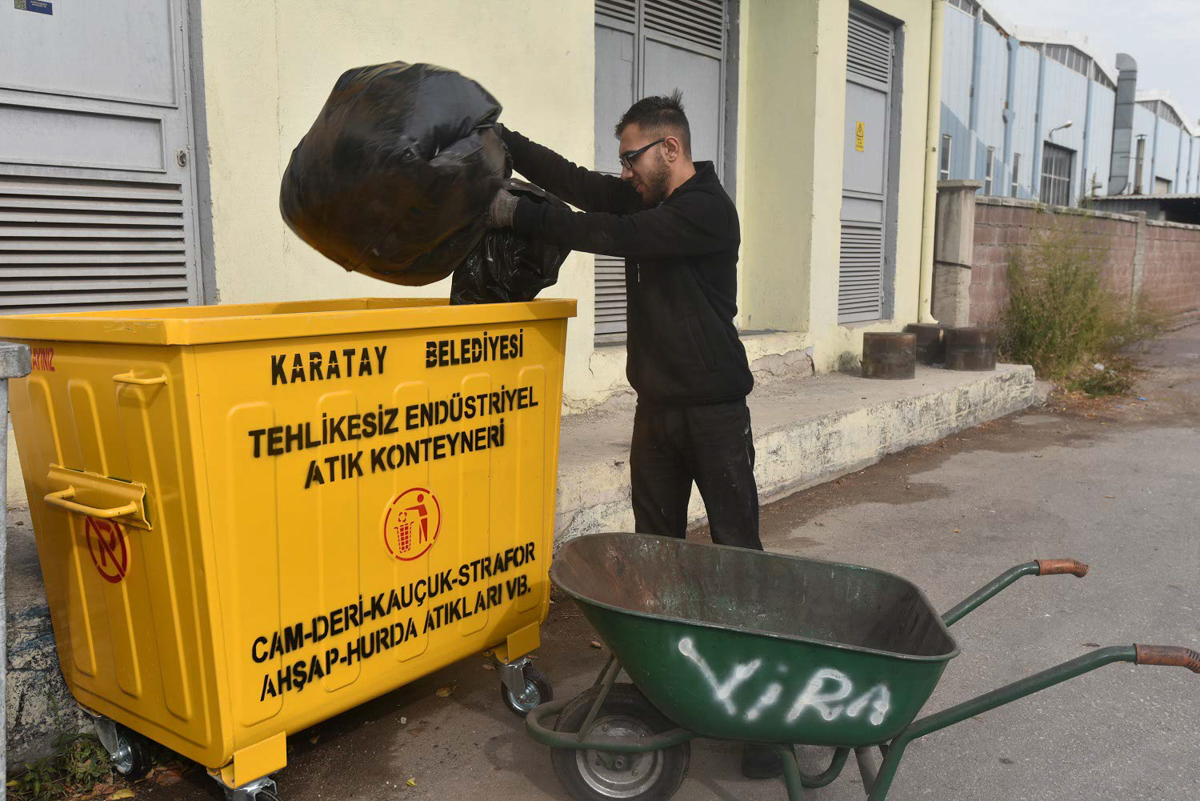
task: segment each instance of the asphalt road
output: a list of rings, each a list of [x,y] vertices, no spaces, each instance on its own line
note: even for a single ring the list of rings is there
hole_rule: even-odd
[[[1134,399],[1035,409],[890,458],[872,468],[782,500],[763,510],[764,541],[769,550],[876,566],[901,574],[923,587],[939,610],[947,608],[1008,567],[1035,558],[1070,556],[1093,565],[1083,581],[1069,576],[1024,579],[954,627],[962,652],[950,665],[925,711],[935,711],[1104,645],[1140,642],[1200,646],[1200,326],[1161,340],[1142,360],[1147,367]],[[960,724],[910,746],[889,798],[949,801],[1125,801],[1130,798],[1175,801],[1200,798],[1200,677],[1183,669],[1116,664]],[[521,722],[498,702],[498,675],[472,658],[292,738],[289,766],[276,777],[285,801],[416,799],[566,799],[546,749],[526,738]],[[537,664],[553,678],[559,698],[585,689],[604,660],[591,630],[568,600],[554,604]],[[694,744],[690,772],[676,798],[699,801],[778,801],[786,796],[780,781],[745,781],[738,772],[739,745],[702,741]],[[203,772],[193,768],[175,786],[135,785],[136,797],[161,801],[198,801],[223,798]],[[824,801],[862,799],[862,788],[852,761],[839,781],[806,796]],[[828,752],[808,748],[802,754],[811,770]]]

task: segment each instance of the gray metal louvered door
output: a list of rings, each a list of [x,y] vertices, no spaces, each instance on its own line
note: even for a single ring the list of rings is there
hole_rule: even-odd
[[[866,322],[880,319],[883,311],[883,281],[885,262],[889,249],[886,241],[889,152],[892,141],[890,114],[894,55],[894,29],[887,24],[852,9],[849,22],[844,140],[844,156],[838,294],[838,323]]]
[[[619,175],[618,144],[613,134],[614,125],[637,98],[681,90],[692,133],[693,160],[713,161],[719,176],[724,177],[726,53],[730,9],[727,0],[596,0],[595,32],[596,52],[595,93],[595,169]],[[621,336],[626,332],[625,264],[622,258],[597,255],[595,273],[596,335]]]
[[[185,0],[114,0],[103,3],[54,2],[50,14],[25,12],[16,4],[0,5],[0,314],[162,306],[198,303],[203,297],[196,243],[196,207],[188,79],[189,61]]]

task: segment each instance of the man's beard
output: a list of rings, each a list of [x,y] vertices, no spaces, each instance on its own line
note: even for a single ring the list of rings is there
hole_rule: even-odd
[[[670,169],[665,159],[659,155],[654,172],[643,182],[646,189],[645,201],[648,206],[654,206],[666,200],[670,177]]]

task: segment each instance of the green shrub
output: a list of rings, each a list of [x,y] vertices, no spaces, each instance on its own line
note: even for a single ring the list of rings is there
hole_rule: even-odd
[[[1072,379],[1091,394],[1118,394],[1129,390],[1126,367],[1088,372],[1094,362],[1128,365],[1109,358],[1124,348],[1162,334],[1168,319],[1144,301],[1131,310],[1127,299],[1109,290],[1102,281],[1102,267],[1107,255],[1106,249],[1084,245],[1077,233],[1053,228],[1027,247],[1013,251],[1008,270],[1010,301],[1000,325],[1000,351],[1004,360],[1033,365],[1039,376],[1049,379]]]

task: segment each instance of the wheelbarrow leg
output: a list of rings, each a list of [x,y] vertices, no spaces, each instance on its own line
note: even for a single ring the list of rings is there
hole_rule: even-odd
[[[787,791],[789,801],[803,801],[804,795],[803,781],[795,755],[794,747],[790,745],[776,745],[774,747],[781,760],[783,768],[783,777]]]
[[[836,749],[828,768],[820,774],[813,776],[801,772],[801,783],[805,789],[814,789],[826,786],[834,781],[840,774],[849,756],[850,748],[841,747]]]

